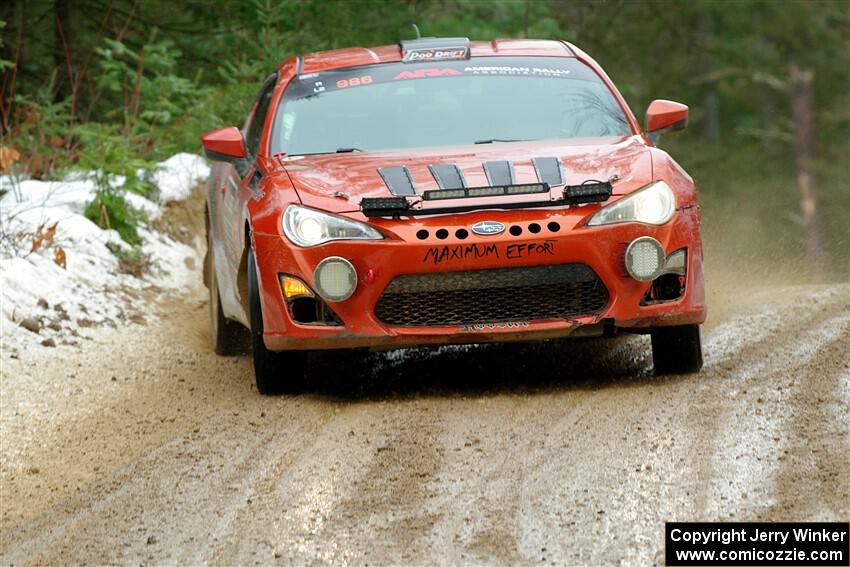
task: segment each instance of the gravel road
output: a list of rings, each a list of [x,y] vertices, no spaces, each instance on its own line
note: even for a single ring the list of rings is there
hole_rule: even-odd
[[[80,348],[46,349],[39,357],[2,358],[0,492],[2,499],[1,564],[125,564],[484,563],[649,564],[662,561],[665,520],[847,520],[850,516],[850,310],[848,285],[799,286],[752,290],[710,300],[713,312],[703,334],[707,363],[701,375],[654,378],[645,337],[577,341],[531,346],[494,346],[351,356],[327,355],[312,361],[313,390],[300,397],[261,398],[253,386],[249,357],[218,358],[209,349],[207,306],[200,291],[188,299],[160,306],[161,318],[146,325],[106,331]]]

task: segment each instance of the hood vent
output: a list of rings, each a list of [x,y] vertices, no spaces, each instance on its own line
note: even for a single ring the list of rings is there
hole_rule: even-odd
[[[410,172],[407,166],[377,168],[379,173],[391,193],[396,196],[410,196],[418,194]],[[536,157],[531,160],[539,182],[552,187],[564,185],[565,179],[562,161],[556,157]],[[467,187],[466,181],[460,168],[455,164],[432,164],[427,167],[441,190],[463,189]],[[488,185],[492,187],[516,186],[515,170],[511,161],[507,160],[486,161],[483,166],[487,179]]]
[[[550,187],[564,184],[564,179],[561,161],[556,157],[537,157],[532,160],[538,180],[543,183],[547,183]]]
[[[378,171],[390,191],[394,195],[399,196],[416,195],[416,190],[410,172],[406,166],[392,167],[379,168]]]
[[[429,169],[440,189],[458,189],[466,187],[465,181],[462,174],[457,165],[453,164],[437,164],[433,165],[429,165]]]
[[[483,163],[489,186],[502,186],[513,185],[515,182],[514,168],[511,162],[506,160],[490,161]]]

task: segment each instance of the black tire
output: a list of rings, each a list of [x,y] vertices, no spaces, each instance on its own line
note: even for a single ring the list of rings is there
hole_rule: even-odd
[[[215,353],[219,355],[228,356],[234,355],[244,351],[245,343],[245,329],[240,323],[226,318],[221,308],[221,302],[217,284],[217,279],[212,249],[209,247],[207,267],[208,271],[208,282],[212,340]]]
[[[699,325],[685,325],[683,326],[660,327],[652,331],[651,338],[655,375],[696,373],[702,368],[703,360]]]
[[[255,256],[253,250],[249,248],[247,261],[252,350],[257,390],[264,395],[269,395],[283,393],[297,394],[302,392],[306,385],[306,371],[307,353],[303,351],[294,351],[272,352],[267,349],[263,340],[263,323]]]

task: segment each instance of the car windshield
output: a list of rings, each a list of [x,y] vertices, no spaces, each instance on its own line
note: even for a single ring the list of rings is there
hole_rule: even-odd
[[[289,155],[380,150],[526,140],[559,139],[630,135],[631,131],[623,111],[610,90],[594,71],[576,59],[564,57],[491,57],[428,63],[392,63],[335,70],[296,77],[287,88],[276,115],[271,144],[272,153],[284,152]]]

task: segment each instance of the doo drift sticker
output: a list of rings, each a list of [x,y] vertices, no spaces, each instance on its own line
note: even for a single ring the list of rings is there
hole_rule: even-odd
[[[468,59],[469,55],[469,50],[468,46],[456,46],[458,47],[438,48],[417,48],[408,50],[403,53],[402,62],[407,63]]]

